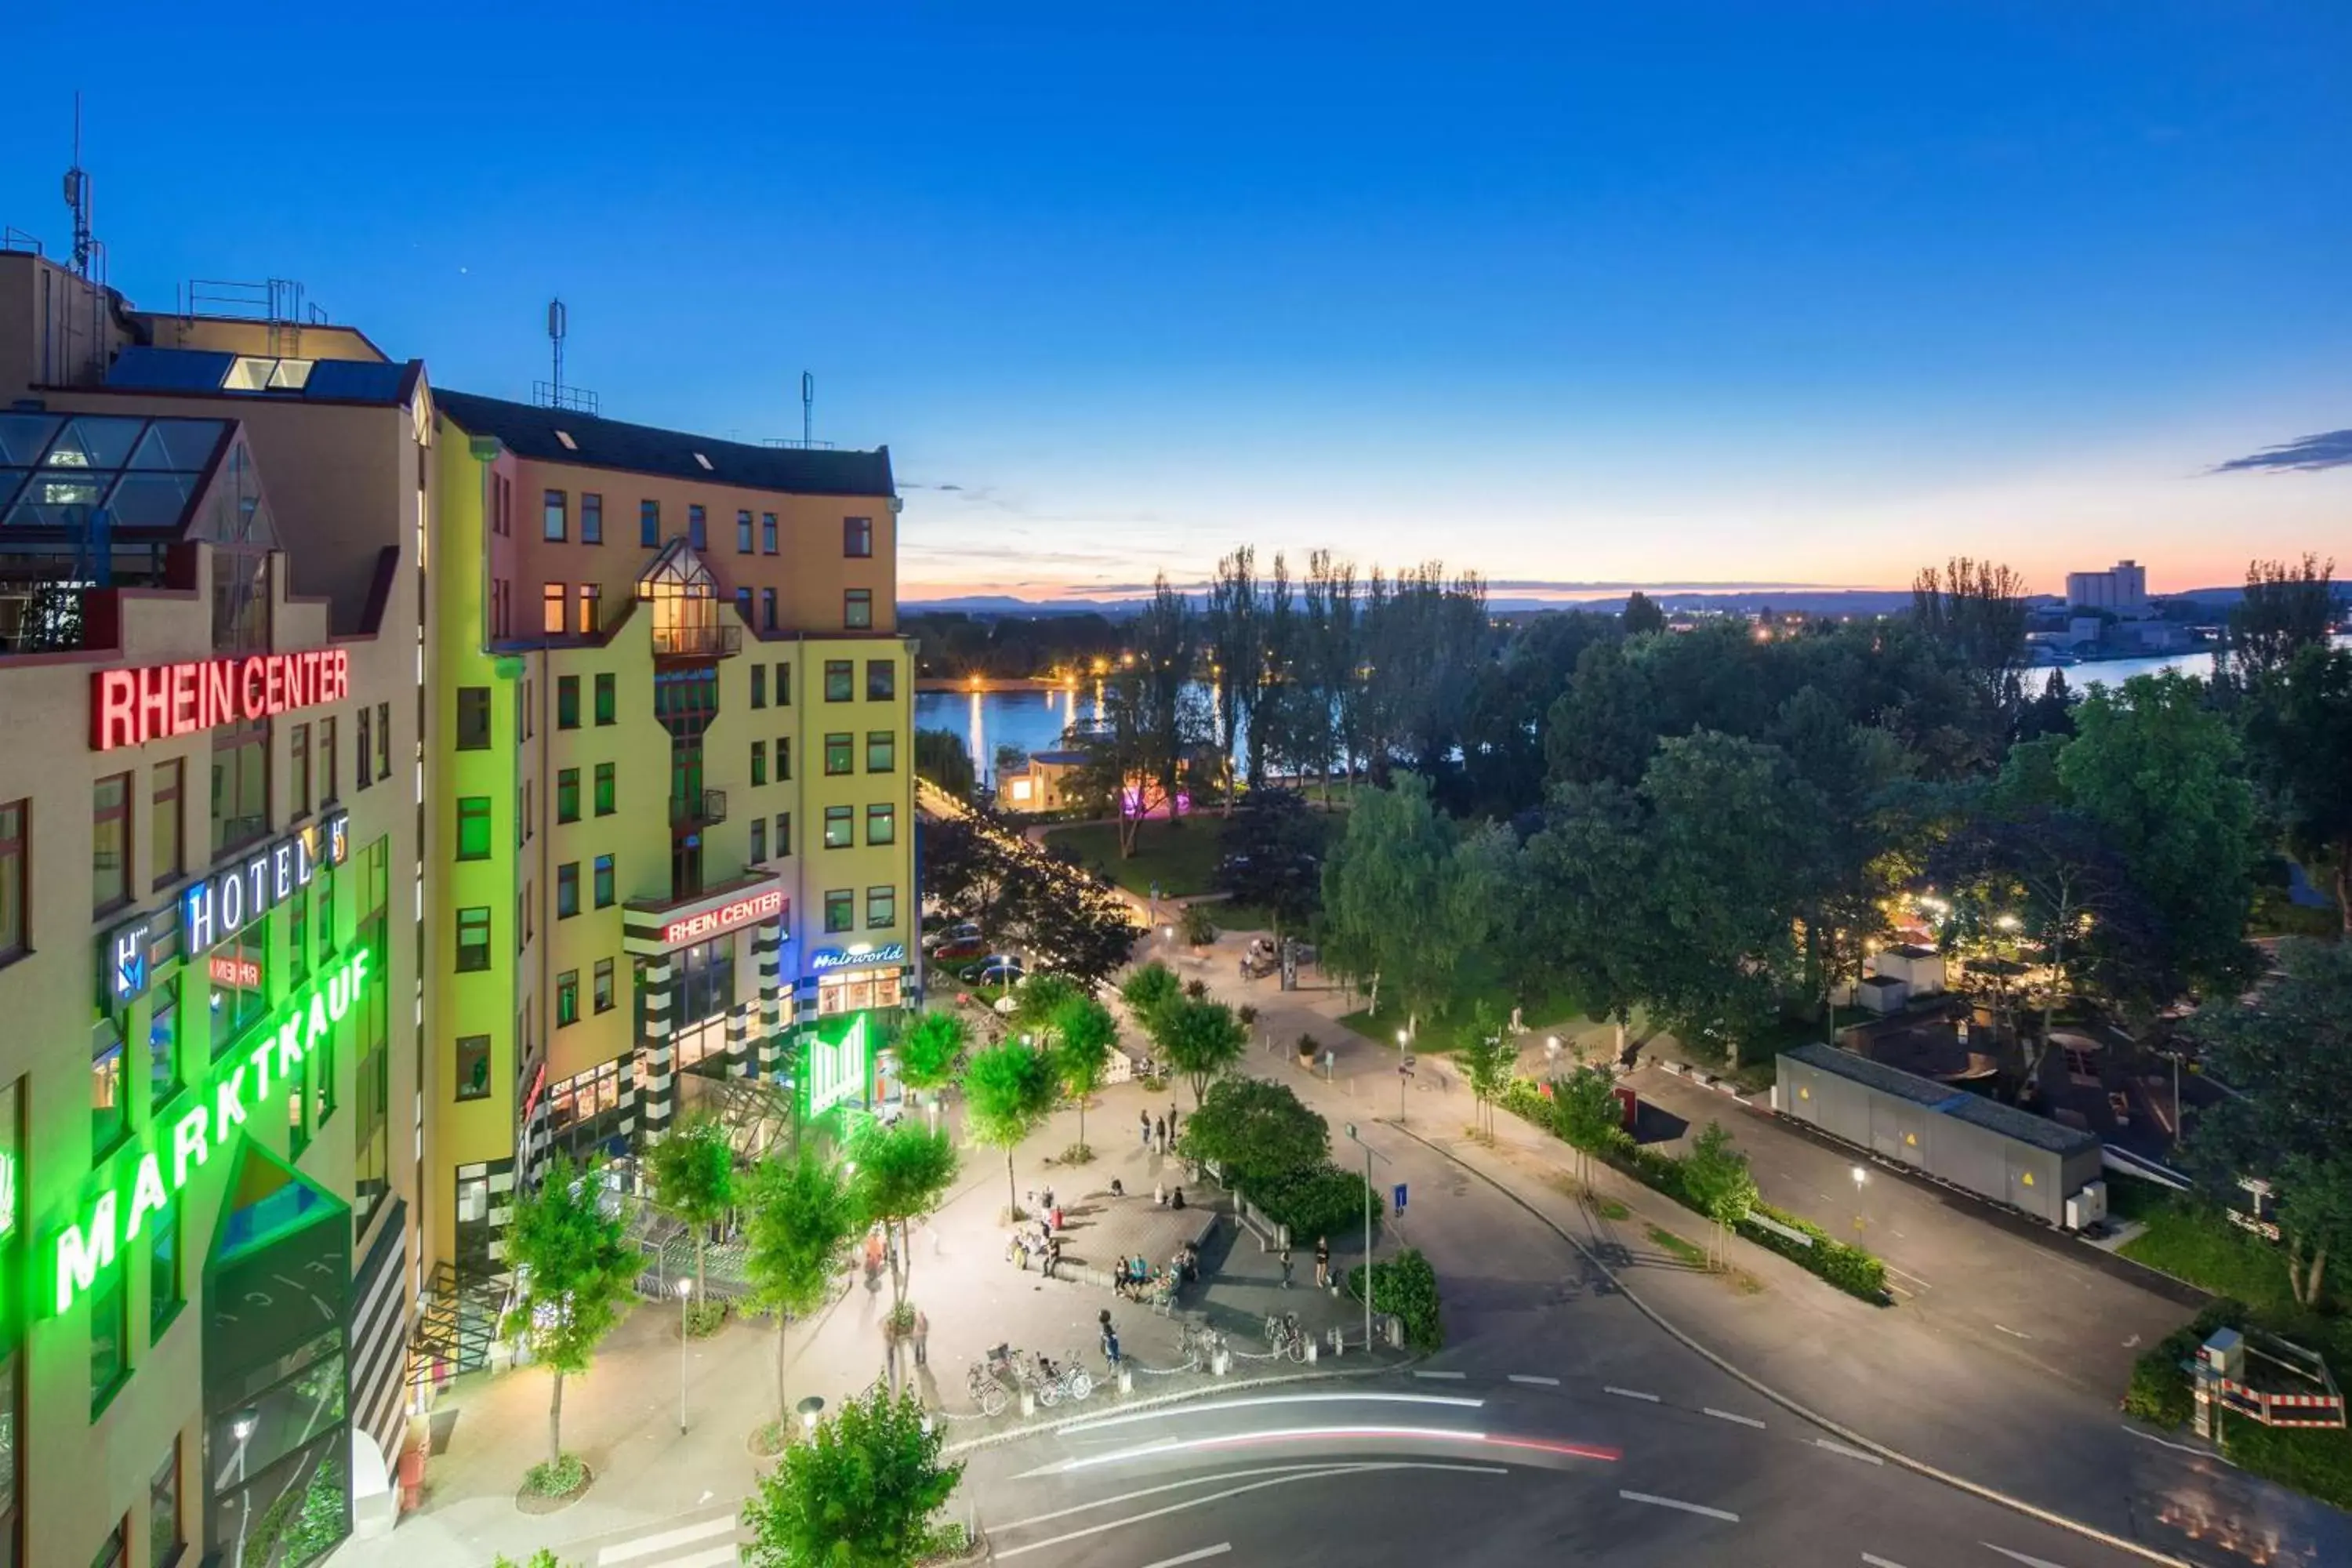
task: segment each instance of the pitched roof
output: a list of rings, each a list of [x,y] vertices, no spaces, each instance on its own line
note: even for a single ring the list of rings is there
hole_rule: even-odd
[[[441,389],[435,392],[436,408],[474,436],[494,437],[520,457],[541,461],[667,476],[713,484],[804,495],[890,496],[896,493],[887,447],[870,451],[769,447],[602,418],[596,416]]]

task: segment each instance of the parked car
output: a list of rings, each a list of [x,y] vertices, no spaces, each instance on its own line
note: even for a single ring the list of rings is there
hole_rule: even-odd
[[[967,921],[932,930],[924,935],[921,945],[929,952],[966,942],[978,943],[982,942],[981,929],[976,921]]]
[[[965,963],[983,957],[987,952],[987,944],[980,936],[975,935],[941,944],[932,950],[931,956],[936,961],[943,963]]]
[[[1017,984],[1024,976],[1024,967],[1019,958],[1006,954],[996,954],[968,967],[961,973],[961,978],[966,983],[976,986],[1006,985]]]

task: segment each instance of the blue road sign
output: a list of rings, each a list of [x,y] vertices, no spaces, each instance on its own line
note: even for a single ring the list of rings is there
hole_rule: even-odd
[[[1394,1186],[1393,1208],[1400,1215],[1406,1210],[1408,1191],[1406,1184],[1399,1183]]]

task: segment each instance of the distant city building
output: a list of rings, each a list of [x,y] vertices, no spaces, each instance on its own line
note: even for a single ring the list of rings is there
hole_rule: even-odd
[[[2070,608],[2087,608],[2108,611],[2122,618],[2137,618],[2149,613],[2145,567],[2127,558],[2105,572],[2069,573],[2067,579],[2067,604]]]

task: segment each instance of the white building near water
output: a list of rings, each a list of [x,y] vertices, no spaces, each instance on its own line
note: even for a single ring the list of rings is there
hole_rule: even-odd
[[[2068,574],[2066,584],[2067,605],[2072,609],[2089,608],[2108,611],[2122,618],[2137,618],[2147,615],[2148,605],[2145,567],[2127,558],[2107,571]]]

